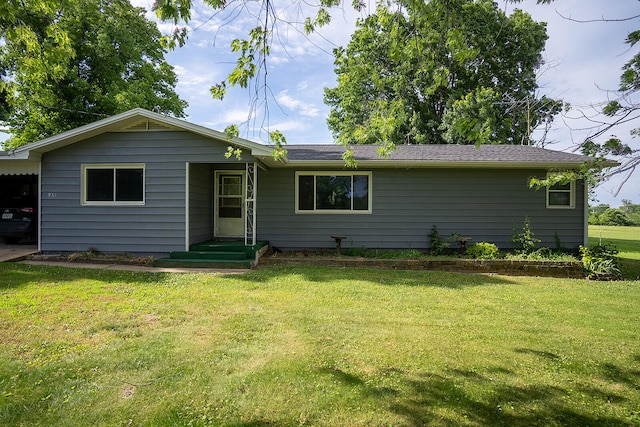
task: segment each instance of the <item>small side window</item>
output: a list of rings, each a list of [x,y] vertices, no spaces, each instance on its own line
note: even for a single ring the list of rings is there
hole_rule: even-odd
[[[547,187],[547,208],[574,208],[575,200],[575,183],[573,182],[563,184],[557,184]]]

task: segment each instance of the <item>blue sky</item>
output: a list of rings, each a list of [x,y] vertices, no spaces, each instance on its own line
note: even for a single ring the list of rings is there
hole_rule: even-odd
[[[255,9],[261,2],[230,3],[225,12],[216,14],[196,0],[189,26],[189,39],[186,45],[166,55],[168,62],[174,66],[179,78],[177,90],[181,97],[189,102],[187,121],[221,130],[233,123],[241,125],[241,136],[255,141],[266,142],[267,131],[278,129],[284,133],[289,143],[302,144],[333,143],[333,138],[325,122],[330,109],[323,102],[323,88],[336,86],[332,50],[347,44],[360,14],[352,10],[348,1],[342,9],[333,10],[333,23],[307,38],[300,30],[301,26],[279,25],[267,63],[267,86],[253,84],[249,89],[230,88],[225,101],[214,101],[209,94],[209,86],[222,80],[233,67],[236,57],[228,48],[232,39],[245,37],[248,29],[257,26]],[[617,88],[621,68],[634,54],[623,41],[630,31],[640,28],[639,21],[579,23],[570,21],[562,16],[578,20],[619,19],[640,13],[639,0],[558,0],[551,5],[537,5],[534,0],[524,0],[518,7],[530,13],[535,20],[547,22],[549,38],[544,56],[546,62],[539,74],[540,93],[569,102],[574,108],[563,117],[557,118],[548,139],[556,143],[546,147],[569,152],[573,145],[584,139],[593,123],[579,118],[595,114],[592,106],[612,98],[611,90]],[[617,178],[601,185],[596,192],[599,202],[618,206],[624,198],[640,204],[640,170],[627,181],[617,197],[612,196],[622,181]],[[314,10],[299,0],[283,0],[274,3],[283,21],[300,22]],[[617,130],[617,136],[639,149],[640,143],[628,135],[631,127]],[[132,0],[133,4],[150,10],[153,0]],[[175,26],[167,23],[158,23],[162,33],[170,33]],[[515,6],[503,0],[497,0],[501,7],[511,11]],[[369,8],[375,8],[375,2],[369,1]],[[634,126],[640,127],[640,118]],[[147,16],[154,19],[150,11]]]
[[[283,131],[289,143],[303,144],[332,143],[333,138],[325,123],[330,109],[323,104],[323,88],[336,86],[332,49],[347,44],[360,14],[350,9],[349,3],[342,9],[334,10],[332,24],[306,38],[297,26],[280,25],[267,64],[267,98],[263,87],[240,88],[230,89],[224,101],[213,101],[207,92],[210,86],[224,78],[233,65],[236,57],[229,50],[230,40],[245,36],[247,29],[256,26],[255,14],[245,5],[237,9],[230,7],[226,13],[213,14],[211,10],[196,3],[190,24],[189,40],[185,46],[170,53],[167,58],[179,75],[178,93],[189,102],[188,120],[220,130],[233,123],[243,124],[241,136],[266,143],[266,132],[275,129]],[[582,116],[594,117],[596,111],[593,107],[615,96],[610,90],[617,88],[622,66],[634,55],[624,41],[629,32],[639,28],[638,19],[628,22],[605,22],[577,23],[566,18],[578,20],[619,19],[640,13],[639,0],[620,0],[604,2],[600,0],[558,0],[551,5],[537,5],[534,0],[525,0],[516,6],[502,0],[498,3],[508,11],[518,7],[530,13],[535,20],[547,22],[549,39],[544,55],[546,64],[541,68],[539,75],[540,93],[569,102],[574,108],[562,117],[558,117],[548,138],[551,149],[569,151],[589,134],[594,124]],[[618,206],[624,198],[640,204],[640,170],[625,183],[617,197],[613,196],[623,180],[619,177],[602,184],[596,192],[599,202]],[[301,22],[313,10],[297,0],[286,0],[276,3],[279,15],[284,20]],[[617,135],[637,148],[640,144],[629,136],[630,127],[617,130]],[[152,0],[134,0],[134,4],[151,9]],[[159,22],[162,32],[170,32],[174,26]],[[640,127],[640,119],[634,126]]]

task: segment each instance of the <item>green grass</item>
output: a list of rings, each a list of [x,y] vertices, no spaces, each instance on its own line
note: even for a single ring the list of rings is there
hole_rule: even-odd
[[[0,264],[0,425],[25,426],[129,425],[140,426],[233,426],[302,425],[338,426],[417,425],[473,426],[498,425],[640,426],[640,281],[593,282],[584,280],[534,278],[430,272],[316,268],[267,268],[240,275],[138,273]]]
[[[603,226],[599,225],[589,225],[589,244],[592,245],[600,243],[610,243],[616,246],[619,251],[619,256],[621,263],[621,271],[625,277],[630,278],[640,279],[640,227]]]

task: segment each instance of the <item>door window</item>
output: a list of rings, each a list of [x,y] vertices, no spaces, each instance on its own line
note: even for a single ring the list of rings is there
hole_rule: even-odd
[[[219,178],[218,218],[242,218],[242,208],[243,196],[242,175],[221,175]]]

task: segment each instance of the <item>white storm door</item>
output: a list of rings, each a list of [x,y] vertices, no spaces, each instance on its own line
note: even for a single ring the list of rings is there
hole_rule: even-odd
[[[245,217],[244,196],[245,186],[245,175],[244,171],[217,171],[215,181],[215,215],[214,220],[216,237],[244,237]]]

